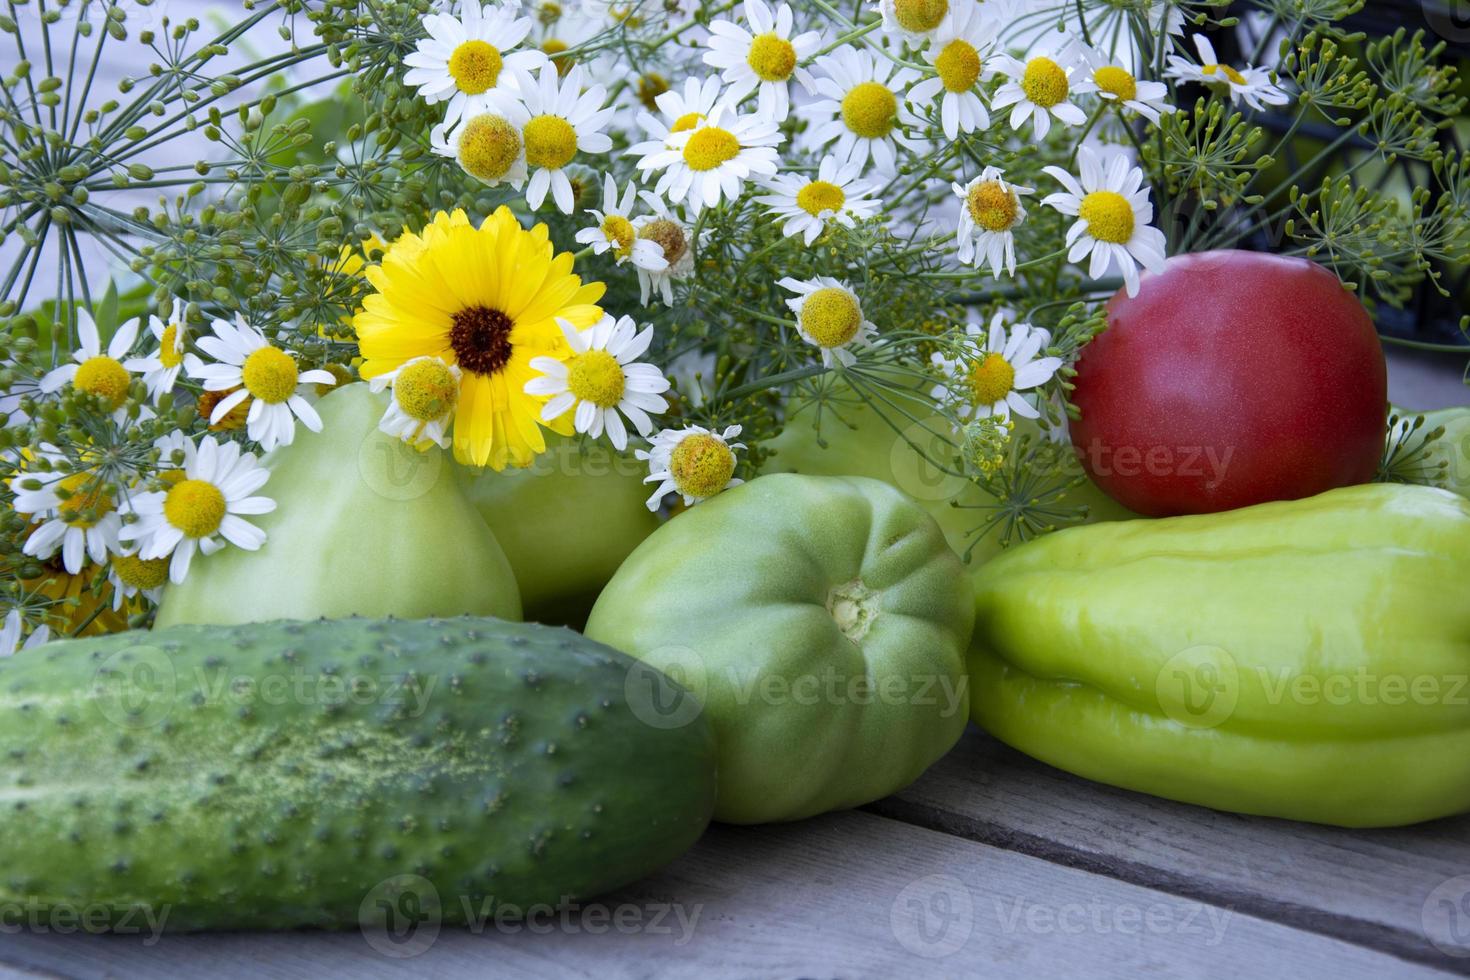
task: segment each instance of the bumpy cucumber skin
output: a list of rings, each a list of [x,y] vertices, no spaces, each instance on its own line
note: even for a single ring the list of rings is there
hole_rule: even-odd
[[[410,873],[434,883],[444,925],[461,924],[489,900],[521,906],[591,896],[636,880],[680,854],[696,840],[710,819],[715,795],[714,738],[703,716],[675,729],[647,726],[624,694],[632,658],[565,630],[479,618],[434,621],[353,620],[174,628],[52,643],[0,662],[0,802],[10,829],[0,836],[0,903],[37,909],[107,906],[114,924],[138,922],[141,911],[168,909],[167,930],[356,927],[364,901],[384,880]],[[374,699],[336,696],[332,679],[408,677],[426,697],[384,692]],[[304,678],[306,696],[269,697],[267,677]],[[254,697],[239,694],[234,677],[256,684]]]

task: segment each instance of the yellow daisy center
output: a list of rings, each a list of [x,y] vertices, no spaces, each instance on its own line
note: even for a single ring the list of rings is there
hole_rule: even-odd
[[[558,58],[554,56],[568,50],[569,46],[565,41],[557,38],[547,38],[540,45],[542,51],[551,58],[559,76],[565,76],[573,66],[575,59],[564,57]]]
[[[604,408],[615,406],[621,401],[625,387],[625,374],[622,367],[612,355],[602,350],[591,350],[573,357],[568,366],[568,391],[580,401],[587,401]]]
[[[1065,71],[1052,59],[1045,57],[1037,57],[1027,61],[1021,82],[1021,88],[1030,102],[1037,106],[1048,109],[1065,101],[1069,94],[1069,82]]]
[[[747,56],[747,64],[762,81],[773,82],[785,81],[793,72],[797,59],[793,44],[771,31],[754,38]]]
[[[657,73],[650,73],[640,76],[637,84],[636,93],[641,104],[651,112],[657,109],[656,100],[658,96],[669,90],[669,86],[667,80]]]
[[[298,369],[295,361],[290,355],[275,347],[267,346],[256,350],[247,357],[242,368],[242,377],[245,388],[254,397],[266,403],[278,403],[286,401],[294,394],[298,379]]]
[[[1001,354],[992,352],[973,362],[970,374],[969,383],[974,403],[978,405],[992,405],[1004,399],[1013,388],[1015,376],[1015,370]]]
[[[71,475],[58,482],[57,488],[67,494],[57,505],[58,517],[69,526],[84,529],[93,527],[101,518],[114,509],[114,501],[104,492],[102,481],[93,474],[84,472]]]
[[[1080,204],[1079,216],[1088,222],[1088,233],[1095,239],[1115,244],[1125,244],[1131,239],[1135,224],[1135,216],[1129,201],[1119,193],[1111,191],[1096,191],[1086,195]]]
[[[1202,65],[1202,73],[1207,76],[1213,76],[1219,73],[1231,82],[1237,85],[1244,85],[1248,82],[1241,73],[1229,65],[1218,64]]]
[[[712,435],[696,433],[683,438],[670,455],[670,474],[680,492],[686,495],[699,498],[712,497],[724,489],[733,475],[735,464],[734,454],[722,440]]]
[[[894,0],[894,15],[897,22],[904,30],[914,33],[925,33],[938,27],[949,9],[948,0]]]
[[[450,344],[462,369],[477,374],[494,374],[500,371],[509,360],[512,352],[511,334],[514,323],[504,312],[483,306],[476,306],[460,310],[453,315],[450,336]]]
[[[670,133],[684,132],[695,128],[705,118],[702,113],[690,111],[680,115],[674,122],[670,128]]]
[[[663,251],[665,259],[671,268],[683,257],[688,248],[688,240],[682,228],[674,221],[664,218],[659,218],[644,225],[637,234],[641,238],[654,241],[659,244]]]
[[[547,2],[540,5],[537,9],[537,15],[539,20],[542,24],[547,25],[554,23],[561,18],[563,12],[562,8],[559,4],[551,2]]]
[[[897,112],[897,101],[893,92],[878,82],[866,81],[854,86],[842,100],[841,111],[844,123],[852,132],[861,137],[875,139],[887,136],[893,126]]]
[[[80,365],[73,381],[75,389],[94,395],[115,410],[126,400],[129,384],[129,374],[119,361],[106,355],[90,357]]]
[[[1095,71],[1093,78],[1100,91],[1110,94],[1120,101],[1134,100],[1137,95],[1137,83],[1133,75],[1125,69],[1115,66],[1105,66]]]
[[[601,230],[607,239],[614,244],[614,253],[620,257],[625,257],[630,254],[637,234],[630,221],[624,215],[610,214],[603,219]]]
[[[502,68],[501,54],[493,45],[481,40],[469,40],[457,46],[451,54],[448,63],[449,74],[453,77],[459,90],[467,95],[478,95],[495,86]]]
[[[966,197],[966,207],[971,218],[977,226],[992,232],[1006,232],[1015,226],[1018,216],[1018,204],[1016,195],[997,180],[979,182],[971,188]]]
[[[143,591],[149,591],[160,588],[167,583],[169,558],[143,559],[136,556],[114,555],[109,561],[118,580],[127,586]]]
[[[847,290],[836,287],[825,287],[808,294],[801,310],[801,324],[805,332],[823,348],[836,348],[848,343],[857,334],[862,322],[861,310],[855,297]]]
[[[708,126],[694,131],[686,142],[682,152],[686,164],[693,170],[702,172],[714,169],[736,157],[740,151],[739,141],[732,133],[720,127]]]
[[[225,497],[218,487],[207,481],[195,479],[186,479],[169,488],[164,503],[164,515],[171,525],[190,538],[203,538],[215,533],[219,528],[227,512]]]
[[[560,169],[570,162],[577,150],[577,134],[571,124],[563,117],[552,115],[541,115],[531,119],[525,126],[524,135],[527,162],[532,166],[556,170]]]
[[[428,422],[442,418],[454,408],[458,395],[458,385],[447,365],[437,358],[424,358],[406,365],[398,374],[393,385],[394,399],[405,414],[417,421]]]
[[[179,342],[179,325],[171,322],[164,330],[160,342],[159,360],[164,368],[173,369],[182,363],[183,356]]]
[[[483,181],[495,181],[504,177],[515,163],[522,149],[521,135],[507,119],[492,113],[483,113],[473,117],[464,124],[458,142],[458,161],[467,173]]]
[[[814,180],[800,189],[796,196],[796,204],[815,218],[828,211],[837,212],[845,205],[845,193],[841,187],[826,181]]]
[[[968,91],[976,84],[981,72],[981,60],[978,52],[973,45],[962,39],[955,39],[948,43],[939,53],[935,60],[935,68],[946,89],[956,93]]]

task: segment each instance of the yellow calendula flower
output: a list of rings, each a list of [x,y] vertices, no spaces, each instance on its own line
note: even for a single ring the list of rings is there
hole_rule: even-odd
[[[566,362],[572,352],[556,321],[565,320],[578,329],[586,329],[600,320],[603,283],[584,283],[572,272],[573,255],[554,252],[545,224],[526,231],[508,208],[502,207],[476,228],[462,211],[439,212],[420,234],[405,231],[365,273],[375,292],[363,298],[363,308],[353,319],[363,358],[360,375],[368,379],[392,372],[414,358],[437,357],[461,371],[453,424],[453,452],[459,462],[503,470],[507,465],[528,466],[546,447],[541,424],[563,434],[572,433],[572,418],[568,414],[546,424],[538,420],[547,397],[526,394],[525,384],[540,374],[529,366],[532,358],[549,357]]]

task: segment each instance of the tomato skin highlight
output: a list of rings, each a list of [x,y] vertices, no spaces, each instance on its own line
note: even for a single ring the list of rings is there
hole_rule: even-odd
[[[1121,291],[1108,302],[1108,326],[1081,354],[1072,400],[1082,412],[1069,431],[1085,470],[1104,491],[1129,509],[1152,516],[1215,512],[1275,500],[1297,499],[1372,479],[1383,450],[1388,409],[1386,363],[1374,326],[1362,302],[1328,270],[1306,259],[1225,249],[1172,257],[1163,273],[1145,276],[1136,298]]]

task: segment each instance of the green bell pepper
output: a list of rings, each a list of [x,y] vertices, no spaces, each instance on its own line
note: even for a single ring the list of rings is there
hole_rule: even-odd
[[[1011,550],[976,571],[977,625],[970,655],[973,718],[1001,740],[1052,765],[1098,781],[1225,810],[1349,826],[1396,826],[1470,811],[1470,502],[1440,489],[1374,483],[1224,513],[1070,528]]]

